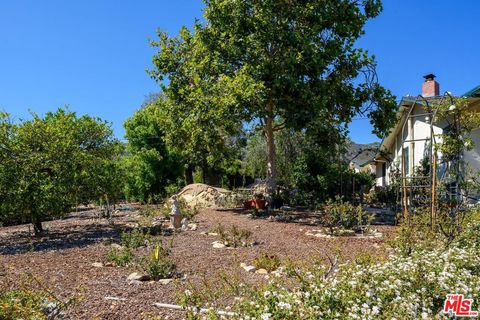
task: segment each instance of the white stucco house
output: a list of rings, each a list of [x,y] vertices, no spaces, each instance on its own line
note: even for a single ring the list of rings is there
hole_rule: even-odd
[[[425,80],[422,86],[422,92],[421,96],[406,96],[401,99],[397,115],[398,121],[381,143],[379,150],[372,162],[375,164],[376,178],[376,185],[380,187],[387,187],[391,182],[391,172],[394,170],[401,170],[402,162],[402,152],[405,156],[404,163],[406,176],[410,175],[426,156],[430,154],[432,130],[438,142],[444,129],[449,125],[446,121],[436,123],[436,119],[431,126],[432,115],[426,105],[435,100],[446,99],[450,99],[449,93],[444,94],[440,94],[440,86],[433,74],[425,75]],[[480,128],[472,132],[472,138],[475,144],[474,149],[465,153],[463,158],[470,168],[480,171]],[[480,111],[480,86],[478,86],[459,97],[466,97],[471,107]]]

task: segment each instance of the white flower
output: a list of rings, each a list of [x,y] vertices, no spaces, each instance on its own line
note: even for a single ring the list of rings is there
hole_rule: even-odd
[[[261,314],[261,320],[269,320],[272,314],[270,313],[265,313]]]

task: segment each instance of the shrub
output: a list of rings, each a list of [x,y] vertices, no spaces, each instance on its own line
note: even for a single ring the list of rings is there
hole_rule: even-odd
[[[435,318],[442,309],[446,294],[452,292],[462,293],[469,297],[477,297],[480,289],[480,275],[478,251],[472,248],[466,249],[454,247],[447,250],[418,251],[410,257],[393,257],[386,262],[370,265],[351,264],[343,267],[336,273],[326,279],[308,271],[303,272],[299,285],[294,289],[284,289],[280,284],[272,282],[267,289],[258,291],[252,298],[238,305],[237,309],[243,318],[251,317],[257,319],[318,319],[322,318],[337,319],[417,319]]]
[[[44,312],[45,308],[45,297],[38,293],[28,290],[12,290],[0,294],[0,319],[47,319],[46,313]]]
[[[365,213],[361,206],[355,206],[338,198],[334,201],[330,200],[323,206],[323,213],[321,217],[321,222],[328,230],[330,234],[335,234],[336,229],[340,228],[350,230],[356,229],[362,225],[369,225],[373,219],[373,215]]]
[[[134,229],[134,230],[127,232],[122,232],[121,235],[121,242],[122,246],[127,247],[125,248],[135,249],[144,245],[145,243],[145,236],[143,232],[139,229]]]
[[[134,254],[130,248],[126,248],[118,249],[112,248],[106,255],[106,260],[109,262],[122,267],[127,266],[133,260],[134,256]]]
[[[280,266],[280,259],[275,255],[269,255],[269,254],[265,252],[261,252],[253,261],[253,265],[258,269],[264,269],[270,272],[277,270]]]
[[[230,229],[226,230],[220,224],[216,230],[220,237],[222,242],[227,246],[235,248],[242,246],[244,247],[249,245],[248,240],[251,236],[252,232],[246,229],[242,229],[237,227],[236,225],[232,225]]]
[[[160,243],[155,246],[148,256],[143,259],[140,264],[141,269],[149,275],[153,280],[158,281],[156,280],[167,278],[172,276],[172,274],[176,267],[175,263],[168,258],[171,252],[170,248],[166,248]]]

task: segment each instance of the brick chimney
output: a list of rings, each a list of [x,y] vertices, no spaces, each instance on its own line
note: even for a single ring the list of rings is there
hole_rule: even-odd
[[[424,76],[425,80],[423,84],[422,85],[422,96],[425,97],[430,97],[439,96],[440,88],[439,84],[435,79],[435,75],[433,74],[429,74]]]

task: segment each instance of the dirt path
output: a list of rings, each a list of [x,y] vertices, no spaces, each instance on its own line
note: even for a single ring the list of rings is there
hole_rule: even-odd
[[[330,253],[339,249],[345,257],[352,257],[361,252],[369,250],[380,255],[384,254],[382,240],[351,237],[331,238],[317,238],[305,235],[306,231],[317,227],[293,223],[272,222],[265,219],[251,219],[242,212],[226,211],[204,210],[195,217],[198,227],[197,231],[188,231],[175,235],[172,257],[175,261],[179,270],[187,279],[164,285],[157,283],[130,284],[126,278],[135,269],[111,267],[94,268],[92,262],[102,262],[110,247],[104,244],[104,240],[109,238],[118,239],[119,228],[113,228],[105,221],[92,219],[94,214],[88,212],[74,215],[67,219],[48,222],[49,236],[43,239],[30,240],[27,226],[17,226],[0,229],[0,266],[6,275],[0,275],[0,288],[12,283],[18,285],[26,272],[36,277],[57,295],[67,297],[79,292],[83,292],[83,299],[74,307],[67,311],[67,319],[144,319],[155,316],[161,319],[182,319],[183,313],[164,309],[160,310],[153,306],[154,302],[175,303],[175,293],[185,288],[188,280],[199,281],[204,276],[213,277],[222,272],[238,274],[245,282],[254,282],[263,281],[263,276],[244,272],[238,265],[242,262],[250,263],[262,250],[277,255],[283,259],[308,260],[322,252]],[[259,243],[253,247],[233,249],[214,249],[211,244],[217,238],[200,233],[216,227],[220,223],[227,228],[233,224],[252,231],[252,239]],[[116,225],[130,223],[137,218],[135,214],[126,212],[114,217]],[[378,227],[385,234],[393,231],[392,227]],[[106,296],[127,299],[123,301],[107,300]]]

